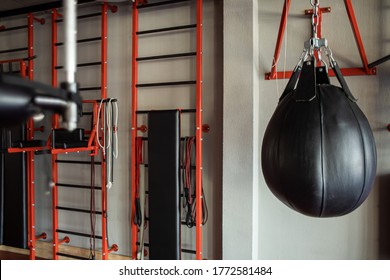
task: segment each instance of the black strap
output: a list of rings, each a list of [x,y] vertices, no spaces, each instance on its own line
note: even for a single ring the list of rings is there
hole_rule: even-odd
[[[337,78],[340,84],[346,95],[351,101],[356,102],[357,100],[352,94],[343,76],[339,67],[338,66],[337,62],[334,61],[332,67]]]
[[[279,99],[279,102],[281,102],[287,95],[288,94],[294,90],[300,75],[302,68],[301,66],[297,65],[292,74],[289,81],[286,86],[286,87],[281,96]]]
[[[316,68],[316,81],[317,85],[319,85],[330,84],[329,75],[328,77],[327,67],[325,66],[321,66]]]
[[[301,75],[297,85],[296,90],[294,96],[295,101],[300,102],[308,102],[313,100],[316,96],[317,87],[316,86],[316,72],[315,61],[313,57],[311,60],[304,62]]]

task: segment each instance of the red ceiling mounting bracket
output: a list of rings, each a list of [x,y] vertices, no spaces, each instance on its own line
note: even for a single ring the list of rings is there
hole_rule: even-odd
[[[345,5],[351,26],[360,55],[362,61],[363,67],[357,68],[342,68],[341,71],[344,76],[369,75],[376,75],[376,68],[369,68],[368,63],[367,57],[362,39],[360,33],[355,14],[351,0],[344,0]],[[285,0],[278,35],[272,65],[271,72],[265,74],[265,80],[279,79],[290,78],[293,71],[277,72],[277,66],[280,55],[281,48],[284,35],[286,27],[288,14],[290,8],[291,0]],[[319,31],[319,35],[321,35],[322,19],[322,13],[331,12],[330,6],[325,8],[320,8],[320,13],[318,29]],[[313,12],[310,10],[306,10],[304,14],[309,15]],[[329,70],[329,75],[334,76],[333,70]]]

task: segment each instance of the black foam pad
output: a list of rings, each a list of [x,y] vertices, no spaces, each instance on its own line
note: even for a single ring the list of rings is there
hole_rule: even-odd
[[[67,148],[86,147],[88,146],[88,142],[84,140],[84,129],[78,128],[73,131],[69,131],[65,129],[57,129],[53,130],[52,137],[52,146],[55,148],[60,148],[65,149]]]
[[[176,260],[180,259],[180,253],[181,249],[180,244],[180,191],[180,113],[176,110],[168,110],[164,111],[153,111],[149,113],[148,122],[148,162],[149,166],[148,170],[149,206],[149,243],[150,247],[149,258],[152,260]]]
[[[1,205],[0,215],[1,217],[1,232],[0,236],[1,240],[1,244],[14,247],[23,248],[27,248],[27,211],[26,166],[25,155],[22,153],[10,154],[2,154],[0,165]],[[12,139],[19,140],[23,140],[23,127],[16,127],[11,129]],[[9,139],[5,139],[11,134],[4,130],[0,132],[1,143],[6,142],[5,146],[8,146]]]

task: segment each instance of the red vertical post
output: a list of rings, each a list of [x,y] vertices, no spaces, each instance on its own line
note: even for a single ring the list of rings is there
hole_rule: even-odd
[[[28,224],[29,232],[28,241],[30,253],[30,259],[35,259],[35,195],[35,191],[34,182],[35,178],[34,173],[34,152],[27,152],[27,177],[28,209]],[[33,20],[34,20],[33,16],[30,12],[28,15],[28,58],[31,58],[34,56],[33,43]],[[29,119],[27,122],[27,140],[34,140],[34,127],[33,120]],[[34,69],[34,59],[29,59],[28,66],[28,74],[27,74],[29,81],[34,79],[33,67]]]
[[[350,19],[351,26],[353,31],[356,42],[358,46],[359,53],[362,61],[364,70],[368,74],[372,73],[373,70],[368,68],[368,62],[367,57],[364,46],[358,26],[358,25],[353,7],[351,0],[344,0],[349,19]]]
[[[132,88],[132,110],[131,116],[132,120],[131,143],[131,198],[132,208],[131,223],[132,245],[132,258],[136,260],[137,254],[137,246],[138,230],[137,225],[134,224],[135,212],[135,200],[136,192],[135,188],[136,184],[135,180],[136,168],[136,148],[137,126],[137,117],[136,113],[138,105],[138,93],[136,85],[138,81],[138,67],[136,59],[138,56],[138,38],[137,34],[138,30],[138,11],[137,6],[140,1],[136,0],[133,4],[132,15]]]
[[[104,3],[102,6],[101,31],[101,39],[102,37],[101,46],[101,99],[107,99],[107,18],[108,4]],[[105,158],[102,153],[101,175],[102,199],[102,259],[107,261],[108,257],[108,251],[107,228],[107,190],[106,186],[107,182],[106,171],[107,167]],[[104,110],[102,110],[102,115],[104,115]],[[102,140],[105,141],[105,139]]]
[[[21,61],[20,64],[20,73],[22,78],[26,78],[26,76],[27,72],[26,74],[27,68],[26,63],[23,61]]]
[[[202,57],[203,53],[202,46],[202,29],[203,21],[202,0],[197,0],[196,11],[196,19],[197,23],[196,32],[196,54],[197,52],[196,61],[196,180],[196,248],[196,259],[198,260],[202,259],[202,188],[202,139],[202,77]]]
[[[269,78],[274,79],[276,76],[276,68],[280,55],[281,48],[284,35],[287,22],[287,19],[290,7],[291,0],[285,0],[281,20],[279,28],[278,36],[274,54],[271,71]]]
[[[52,230],[53,238],[52,242],[53,250],[53,260],[57,260],[59,255],[57,255],[59,248],[58,235],[57,231],[58,227],[58,208],[57,210],[58,202],[58,189],[57,185],[58,181],[58,172],[57,155],[53,153],[52,158],[52,178],[53,182],[52,191]],[[57,9],[53,9],[52,12],[52,60],[51,64],[52,68],[52,86],[57,88],[58,84],[58,80],[56,67],[57,63],[57,48],[56,44],[58,40],[58,36],[57,25],[56,21],[58,17]],[[59,118],[57,114],[54,114],[52,118],[52,129],[58,128],[59,122]]]

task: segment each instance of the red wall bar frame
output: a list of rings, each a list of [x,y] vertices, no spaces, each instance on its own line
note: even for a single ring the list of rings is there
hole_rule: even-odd
[[[103,3],[101,13],[102,13],[101,24],[101,63],[101,98],[106,100],[107,96],[107,9],[108,3]],[[108,252],[107,229],[107,190],[106,186],[107,182],[106,174],[107,170],[106,159],[101,151],[102,158],[101,169],[101,187],[102,193],[101,197],[102,201],[102,223],[102,259],[107,261],[108,257]],[[104,147],[104,137],[102,137],[103,143]],[[101,113],[104,114],[104,108]],[[104,122],[103,117],[102,120]]]
[[[52,178],[53,182],[52,191],[52,221],[53,233],[52,241],[53,247],[52,256],[53,260],[59,259],[57,254],[59,249],[58,231],[54,230],[58,228],[58,211],[57,207],[58,205],[58,188],[57,184],[58,182],[58,168],[57,159],[58,157],[55,153],[52,157]],[[52,59],[51,63],[52,67],[52,87],[58,87],[58,79],[57,70],[55,67],[57,63],[58,53],[56,44],[58,41],[58,32],[56,20],[58,19],[58,13],[57,9],[52,9]],[[59,128],[59,116],[55,113],[52,118],[52,129],[56,129]]]
[[[38,236],[36,236],[35,218],[35,162],[34,153],[36,149],[32,150],[28,149],[26,151],[25,149],[27,161],[27,183],[28,223],[28,245],[30,253],[30,259],[33,260],[36,258],[36,240],[43,238],[47,238],[45,232]],[[34,80],[34,59],[33,61],[34,53],[34,19],[44,25],[44,20],[35,18],[32,13],[28,14],[28,61],[27,76],[29,80]],[[34,123],[32,118],[27,121],[26,127],[27,131],[27,140],[34,140]]]
[[[83,103],[88,103],[93,104],[93,115],[94,123],[89,137],[88,147],[84,147],[64,149],[51,149],[53,171],[52,175],[54,184],[52,192],[53,230],[53,259],[58,260],[58,255],[59,245],[63,243],[69,243],[70,239],[67,235],[61,240],[58,239],[58,234],[55,229],[58,229],[58,189],[57,185],[58,179],[58,172],[57,155],[64,153],[75,153],[88,151],[90,156],[97,156],[99,148],[96,142],[96,125],[98,110],[98,101],[94,100],[84,100]],[[108,10],[114,13],[117,11],[117,6],[110,5],[104,2],[101,7],[101,88],[100,99],[107,99],[107,38],[108,34],[107,23],[107,16]],[[102,260],[108,260],[109,253],[118,250],[118,246],[114,244],[108,249],[107,224],[107,191],[106,186],[107,182],[106,171],[106,159],[101,152],[102,159],[101,164],[101,199],[102,204],[101,209],[102,215],[101,219],[102,233]],[[57,63],[58,53],[56,43],[58,43],[58,29],[56,21],[60,15],[56,9],[52,9],[52,86],[58,87]],[[53,129],[59,128],[58,116],[53,116]],[[104,146],[104,137],[100,141]],[[104,114],[102,107],[101,113]],[[103,122],[103,117],[100,121]]]
[[[376,68],[368,68],[368,62],[367,57],[362,39],[356,18],[351,0],[344,0],[345,5],[352,29],[358,48],[360,56],[362,61],[363,67],[357,68],[342,68],[341,71],[344,76],[371,75],[376,75]],[[265,74],[265,78],[266,80],[290,78],[293,71],[278,72],[276,70],[280,55],[281,46],[284,35],[287,22],[288,13],[290,8],[291,0],[286,0],[284,3],[282,15],[280,23],[278,35],[273,59],[273,63],[271,68],[271,72]],[[322,8],[321,11],[321,18],[319,21],[319,26],[318,26],[320,33],[322,28],[321,24],[322,18],[322,12],[328,12],[328,8]],[[330,76],[335,76],[334,72],[330,68],[329,73]],[[307,10],[305,14],[308,14]]]
[[[203,139],[202,132],[202,63],[203,46],[202,48],[203,14],[203,5],[202,0],[197,0],[196,11],[197,15],[196,16],[197,25],[196,32],[196,54],[197,52],[196,61],[196,180],[196,228],[196,259],[201,261],[203,252],[202,251],[202,181],[202,143]]]
[[[203,0],[196,0],[196,97],[196,110],[195,123],[196,145],[196,172],[195,176],[196,190],[196,223],[195,227],[196,233],[196,259],[200,261],[203,257],[202,245],[202,160],[202,143],[203,139],[202,111],[202,57],[203,51],[202,47],[203,29]],[[135,214],[136,182],[136,139],[138,130],[143,131],[142,126],[138,128],[137,116],[136,112],[138,108],[138,90],[136,86],[138,82],[138,64],[137,60],[138,54],[138,46],[139,16],[137,6],[141,4],[145,4],[145,0],[136,0],[133,2],[132,17],[132,82],[131,88],[132,94],[132,110],[131,115],[132,121],[131,130],[131,147],[132,151],[131,160],[131,190],[132,212],[131,218],[132,250],[132,260],[137,258],[138,227],[134,223]]]
[[[46,147],[31,147],[27,148],[9,148],[7,153],[15,153],[22,152],[26,154],[27,192],[27,244],[29,251],[29,260],[35,260],[36,256],[36,240],[43,239],[47,237],[46,233],[42,233],[36,237],[35,216],[35,174],[34,155],[35,151],[46,149]],[[0,61],[0,63],[8,63],[19,62],[20,66],[20,73],[23,78],[27,78],[30,80],[34,79],[34,20],[41,24],[45,24],[45,20],[34,17],[32,13],[28,13],[27,16],[27,59],[13,59]],[[34,129],[34,123],[31,117],[26,123],[26,140],[34,140],[34,132],[41,129]]]
[[[136,184],[136,151],[137,124],[137,117],[136,112],[138,108],[138,91],[136,85],[138,82],[138,63],[136,59],[138,56],[138,38],[137,34],[138,30],[138,12],[137,5],[139,4],[139,0],[135,0],[133,4],[132,15],[132,84],[131,88],[132,92],[132,106],[131,117],[132,119],[131,134],[131,192],[132,212],[131,219],[132,249],[131,248],[132,255],[132,259],[137,259],[137,249],[138,229],[137,225],[133,222],[135,217],[135,202],[136,192],[135,188]]]

